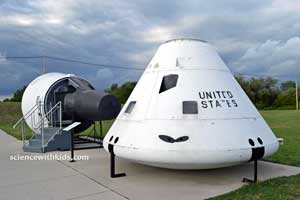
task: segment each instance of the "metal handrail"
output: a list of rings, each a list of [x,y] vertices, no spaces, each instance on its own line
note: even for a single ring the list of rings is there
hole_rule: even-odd
[[[41,112],[42,107],[42,103],[39,101],[21,118],[17,121],[13,127],[13,128],[17,128],[20,125],[22,125],[22,135],[23,145],[25,145],[26,139],[25,127],[24,126],[26,121],[30,116],[31,118],[31,124],[33,131],[33,133],[29,140],[30,140],[37,134],[35,131],[36,129],[40,129],[40,132],[42,136],[41,146],[42,144],[43,153],[45,147],[55,135],[61,131],[62,127],[62,104],[60,101],[53,106],[44,116],[42,110]],[[45,144],[44,130],[45,128],[45,121],[48,121],[48,117],[51,113],[50,120],[50,126],[53,126],[53,114],[58,108],[59,110],[59,129],[54,133],[52,137],[48,139]],[[35,123],[35,113],[38,108],[39,110],[40,120],[36,125]]]
[[[61,112],[62,112],[61,105],[61,101],[58,102],[58,103],[54,105],[55,106],[51,108],[46,114],[42,116],[41,120],[36,127],[36,129],[40,128],[40,127],[45,121],[44,122],[45,118],[47,119],[49,118],[47,118],[50,113],[52,116],[53,111],[59,108],[60,109],[60,114],[59,112],[60,116],[60,129],[62,128],[62,124],[61,120],[62,122],[61,117],[62,113]],[[53,117],[51,116],[50,116],[51,118]]]
[[[62,105],[60,101],[54,105],[46,114],[41,117],[41,120],[38,126],[36,127],[37,129],[40,128],[42,136],[42,141],[41,141],[43,152],[44,152],[45,145],[46,147],[50,141],[54,138],[54,136],[60,132],[62,128]],[[53,114],[58,108],[59,110],[59,116],[60,128],[48,139],[46,143],[45,144],[44,130],[45,126],[44,128],[45,119],[48,120],[49,113],[50,115],[51,113],[50,120],[51,118],[50,126],[53,126],[52,116]]]
[[[37,103],[22,117],[15,123],[13,127],[14,129],[21,125],[22,125],[21,127],[22,133],[22,137],[23,145],[25,145],[26,141],[27,137],[26,139],[25,127],[25,123],[28,118],[31,117],[31,122],[32,124],[34,120],[35,122],[35,111],[36,113],[37,109],[39,109],[41,108],[42,104],[41,101],[37,101]],[[31,124],[33,129],[34,129],[34,126],[35,125]],[[40,110],[38,111],[41,112]]]
[[[39,107],[40,102],[37,102],[27,113],[16,122],[13,126],[14,129],[20,125],[22,121],[24,121],[32,115],[32,113],[36,111]]]
[[[61,128],[59,129],[49,138],[45,144],[46,147],[50,141],[61,131]]]

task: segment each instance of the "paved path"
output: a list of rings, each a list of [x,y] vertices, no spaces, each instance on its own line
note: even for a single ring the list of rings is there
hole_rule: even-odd
[[[8,199],[12,200],[17,199],[31,200],[36,199],[73,199],[86,200],[111,199],[115,200],[128,199],[138,200],[143,199],[162,199],[166,200],[171,199],[183,199],[187,200],[192,199],[203,199],[225,193],[241,187],[243,184],[241,181],[243,177],[252,177],[252,164],[246,164],[234,167],[211,170],[187,171],[168,170],[145,166],[133,163],[117,158],[117,172],[126,172],[128,176],[120,178],[112,179],[109,176],[109,155],[102,149],[83,150],[74,152],[77,155],[88,155],[90,159],[87,161],[79,161],[72,163],[65,161],[10,161],[10,155],[23,154],[21,142],[8,135],[0,130],[0,200]],[[262,180],[280,176],[287,176],[300,173],[300,168],[284,165],[265,162],[259,162],[259,179]],[[54,152],[50,154],[65,154],[69,155],[69,152]],[[44,155],[42,154],[33,154],[36,155]]]

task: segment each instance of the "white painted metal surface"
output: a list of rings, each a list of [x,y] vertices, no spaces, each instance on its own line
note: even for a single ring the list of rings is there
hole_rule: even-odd
[[[23,116],[30,112],[33,107],[38,103],[40,103],[44,106],[45,97],[49,89],[58,81],[67,77],[75,76],[71,74],[55,73],[48,73],[40,76],[33,80],[27,87],[22,98],[22,102],[21,104]],[[27,118],[25,119],[28,126],[33,130],[35,129],[35,124],[39,124],[40,122],[41,115],[45,115],[44,107],[42,105],[41,107],[41,112],[35,112],[33,117]]]
[[[63,131],[69,131],[81,124],[81,122],[73,122],[72,124],[64,128]]]
[[[237,82],[227,67],[212,46],[202,41],[189,39],[170,40],[161,45],[152,59],[104,140],[104,147],[108,152],[108,144],[114,145],[114,152],[117,156],[148,165],[167,168],[182,169],[201,169],[225,167],[249,161],[253,156],[256,148],[264,151],[263,156],[270,156],[278,150],[279,144],[276,137],[266,123]],[[176,86],[159,94],[163,77],[175,73],[178,77]],[[197,101],[198,114],[183,114],[183,101]],[[167,135],[174,139],[187,136],[188,140],[181,142],[165,142],[158,135]],[[125,112],[130,102],[136,102],[130,114]],[[253,141],[253,145],[249,144],[249,139]],[[258,142],[261,138],[262,143]]]

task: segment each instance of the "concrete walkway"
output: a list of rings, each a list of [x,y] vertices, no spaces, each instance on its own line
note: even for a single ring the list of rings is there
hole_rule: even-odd
[[[187,171],[168,170],[145,166],[133,163],[117,158],[117,172],[126,172],[128,176],[120,178],[112,179],[109,176],[109,155],[102,149],[83,150],[74,152],[77,155],[85,155],[89,156],[89,161],[79,161],[72,163],[65,161],[11,161],[9,157],[20,154],[24,155],[22,148],[22,143],[0,130],[0,199],[22,199],[26,200],[39,199],[77,199],[82,200],[111,199],[115,200],[124,199],[134,199],[138,200],[143,199],[183,199],[187,200],[192,199],[203,199],[229,192],[244,185],[241,181],[243,177],[252,177],[252,164],[248,163],[240,166],[211,170]],[[294,175],[300,173],[300,168],[260,161],[259,164],[259,179],[263,180],[275,177]],[[65,154],[69,155],[69,152],[53,152],[52,155],[56,154],[59,155]],[[30,154],[26,153],[26,155],[44,155],[42,154]]]

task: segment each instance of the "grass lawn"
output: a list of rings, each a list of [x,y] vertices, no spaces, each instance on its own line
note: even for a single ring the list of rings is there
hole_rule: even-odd
[[[278,138],[279,137],[284,138],[284,145],[280,146],[279,151],[271,157],[267,158],[266,160],[287,164],[293,165],[300,166],[300,111],[290,110],[283,110],[279,111],[275,110],[271,111],[263,111],[261,112],[263,116]]]
[[[20,103],[16,102],[0,102],[0,129],[13,136],[20,140],[22,139],[21,130],[21,125],[19,128],[15,129],[13,129],[13,126],[22,116],[21,108]],[[25,131],[29,138],[31,135],[31,131],[26,124],[25,129]]]
[[[235,191],[216,197],[209,199],[210,200],[233,200],[231,199],[238,200],[275,200],[295,200],[300,199],[300,175],[296,175],[294,176],[277,178],[264,181],[256,184],[246,185],[239,189]]]
[[[272,110],[268,111],[261,111],[263,116],[278,138],[279,137],[284,138],[284,144],[276,154],[266,159],[275,162],[293,165],[300,166],[300,111],[288,110]],[[278,178],[265,181],[257,184],[247,185],[237,190],[221,196],[212,199],[212,200],[227,199],[256,199],[260,200],[265,199],[300,199],[300,174],[295,176]],[[16,138],[21,139],[21,130],[12,128],[13,124],[21,117],[20,103],[0,103],[0,129],[2,129]],[[105,135],[109,129],[113,121],[105,121],[103,124],[103,134]],[[82,135],[92,135],[92,126],[87,130],[80,134]],[[99,136],[99,123],[97,123],[96,128],[97,132],[97,136]]]
[[[107,133],[113,122],[113,120],[106,120],[108,121],[103,121],[102,123],[102,127],[103,135],[100,134],[100,126],[99,122],[97,122],[95,127],[96,131],[96,135],[95,133],[96,138],[104,138],[105,134]],[[82,136],[89,136],[93,137],[94,130],[93,132],[94,127],[92,126],[90,127],[86,130],[83,132],[79,134]]]

